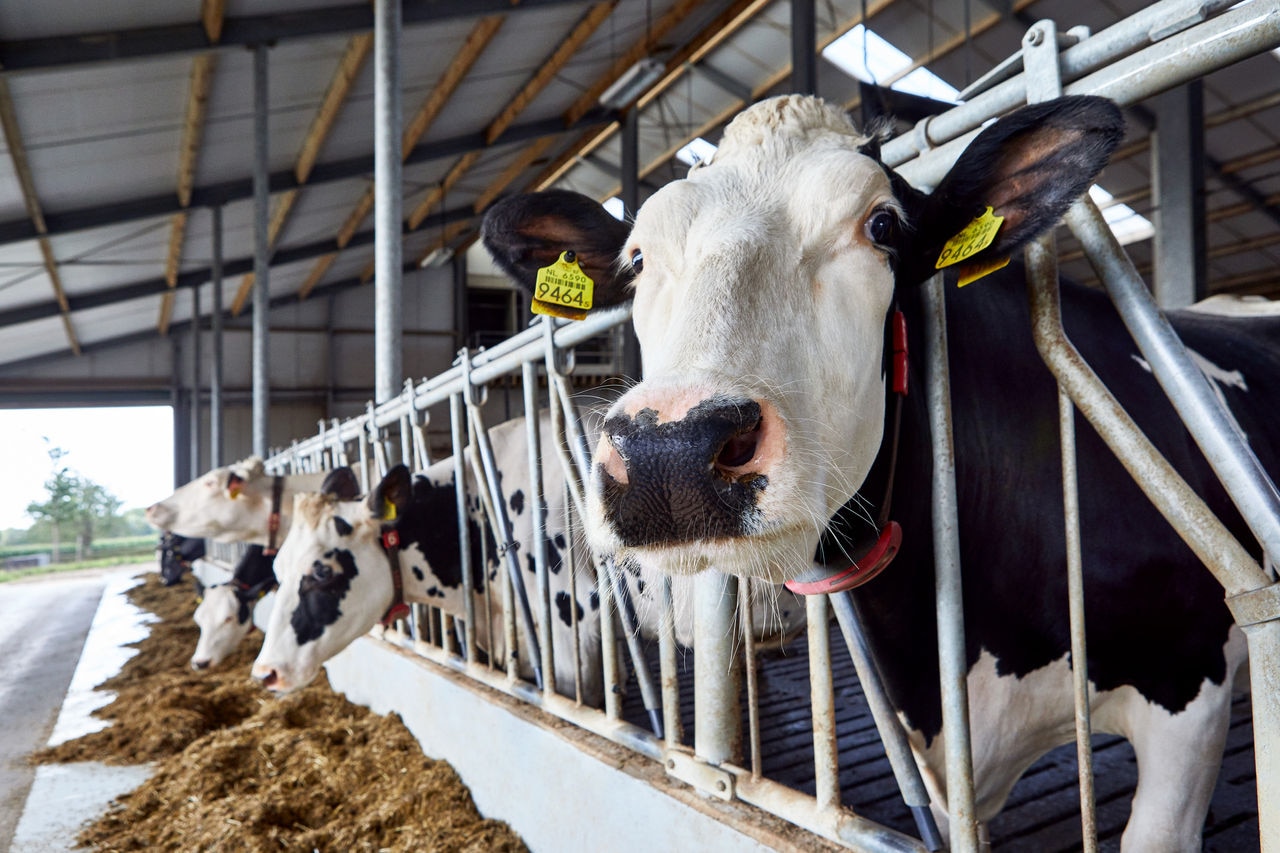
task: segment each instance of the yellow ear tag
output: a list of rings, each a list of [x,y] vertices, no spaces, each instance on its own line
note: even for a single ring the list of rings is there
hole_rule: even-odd
[[[574,252],[568,251],[562,253],[556,262],[539,270],[536,277],[534,296],[531,306],[532,313],[562,317],[577,320],[583,319],[592,306],[594,283],[581,269]]]
[[[388,500],[384,504],[384,511],[383,520],[391,521],[395,519],[397,515],[396,506]]]
[[[237,499],[240,495],[243,487],[239,484],[237,484],[228,488],[228,493],[231,499]]]
[[[1010,263],[1010,257],[1004,257],[985,262],[977,262],[965,265],[960,268],[957,286],[962,287],[987,275],[1005,267]]]
[[[942,269],[965,260],[990,246],[998,232],[1005,217],[994,215],[992,207],[988,206],[983,214],[975,219],[945,244],[941,253],[935,264],[935,269]]]

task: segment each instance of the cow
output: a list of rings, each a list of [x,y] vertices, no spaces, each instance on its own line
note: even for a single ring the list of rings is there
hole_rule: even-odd
[[[924,394],[894,394],[894,386],[921,387],[925,333],[922,285],[977,221],[1003,217],[965,264],[989,269],[1053,226],[1096,177],[1124,134],[1121,112],[1102,98],[1070,97],[1015,110],[979,133],[932,192],[916,190],[878,159],[878,141],[856,132],[844,112],[811,97],[783,96],[754,105],[732,121],[711,161],[652,195],[628,227],[588,199],[562,191],[512,196],[487,211],[482,236],[498,263],[526,289],[568,250],[594,284],[594,310],[633,298],[633,322],[642,348],[644,379],[613,403],[594,456],[587,532],[593,547],[672,574],[716,569],[793,584],[815,553],[842,573],[833,556],[885,538],[879,515],[887,495],[900,537],[896,560],[851,594],[937,807],[946,808],[934,590],[929,419]],[[996,815],[1024,769],[1074,733],[1056,385],[1033,347],[1024,280],[1016,263],[962,288],[946,287],[965,634],[978,820]],[[1124,850],[1197,850],[1228,727],[1231,683],[1246,651],[1216,582],[1146,499],[1093,431],[1080,422],[1078,452],[1092,715],[1095,730],[1125,736],[1135,748],[1140,777],[1122,842]],[[1256,557],[1260,550],[1147,370],[1105,294],[1063,282],[1061,298],[1069,336],[1167,458]],[[1241,379],[1221,392],[1265,467],[1277,471],[1274,376],[1280,375],[1280,321],[1266,317],[1230,317],[1186,311],[1168,317],[1189,348]],[[895,304],[905,319],[905,354],[899,345]]]
[[[192,562],[205,556],[206,548],[204,540],[199,538],[190,538],[166,531],[162,535],[157,546],[162,581],[165,586],[173,586],[179,582],[185,572],[191,569]]]
[[[198,671],[216,667],[224,661],[254,628],[253,612],[260,602],[277,584],[273,571],[274,555],[265,554],[262,545],[249,545],[238,561],[231,578],[227,583],[215,584],[201,589],[194,618],[200,630],[198,642],[190,662],[191,667]]]
[[[393,566],[380,536],[383,526],[393,526],[399,537],[399,565],[404,601],[428,603],[459,619],[465,615],[457,526],[456,493],[452,459],[442,460],[413,478],[404,467],[389,473],[364,503],[342,502],[326,495],[303,495],[296,498],[295,525],[281,549],[276,568],[281,585],[254,673],[270,691],[285,693],[311,682],[324,662],[384,619],[394,604]],[[603,696],[600,664],[599,600],[594,572],[585,561],[581,544],[572,566],[566,557],[570,547],[563,468],[554,453],[548,416],[540,413],[550,596],[556,689],[564,695],[574,696],[573,625],[578,625],[583,660],[581,675],[584,702],[599,706]],[[535,591],[526,425],[522,419],[495,426],[489,431],[505,504],[512,524],[512,542],[524,571],[531,602]],[[501,567],[496,546],[485,524],[472,467],[466,466],[472,585],[476,591],[496,581]],[[805,608],[792,593],[782,590],[753,598],[753,622],[759,639],[779,643],[804,626]],[[666,615],[658,606],[653,575],[626,561],[620,567],[644,633],[653,637]],[[476,592],[477,643],[494,658],[502,659],[501,603],[495,589],[489,604]],[[673,628],[678,642],[688,645],[693,640],[689,608],[676,608]],[[489,563],[482,561],[481,536],[487,536]],[[527,660],[520,659],[522,675],[531,676]],[[492,608],[492,622],[483,621],[486,605]]]
[[[212,470],[181,487],[171,495],[147,508],[146,519],[153,527],[188,537],[201,537],[220,542],[242,542],[263,545],[274,551],[288,531],[293,497],[296,493],[320,491],[327,477],[340,477],[343,495],[353,498],[361,491],[353,473],[346,466],[327,473],[268,476],[259,457],[250,457],[239,462]]]

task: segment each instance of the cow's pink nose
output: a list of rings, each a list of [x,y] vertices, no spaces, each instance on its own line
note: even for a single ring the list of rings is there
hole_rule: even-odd
[[[146,520],[155,527],[163,529],[167,528],[173,517],[172,511],[162,503],[158,503],[150,506],[146,509],[145,514]]]
[[[277,690],[282,688],[280,674],[277,668],[258,664],[255,664],[252,671],[252,676],[260,682],[263,687],[269,690]]]

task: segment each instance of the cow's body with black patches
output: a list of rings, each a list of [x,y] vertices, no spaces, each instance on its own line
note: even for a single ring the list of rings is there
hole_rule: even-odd
[[[205,556],[206,548],[204,540],[199,538],[191,538],[170,532],[164,532],[157,547],[159,557],[161,578],[165,586],[172,586],[179,582],[186,571],[190,570],[192,562]]]
[[[595,456],[588,533],[595,547],[665,572],[690,573],[709,567],[782,582],[806,566],[825,530],[824,557],[865,539],[890,470],[891,309],[897,302],[909,328],[911,393],[904,401],[891,511],[906,533],[896,562],[853,595],[935,800],[945,806],[931,515],[932,462],[922,368],[926,335],[921,287],[949,240],[987,210],[1003,218],[992,244],[969,259],[980,264],[1012,253],[1051,226],[1092,181],[1124,134],[1118,109],[1098,99],[1071,98],[1023,109],[985,129],[931,194],[917,192],[875,158],[875,145],[855,132],[842,113],[810,98],[784,97],[758,104],[734,121],[711,162],[658,192],[641,210],[630,233],[590,201],[562,192],[505,200],[485,217],[485,243],[516,280],[531,288],[537,270],[571,248],[595,280],[598,308],[634,295],[633,321],[644,352],[645,378],[612,406]],[[1056,387],[1031,343],[1025,285],[1017,266],[946,294],[977,816],[984,821],[999,811],[1018,776],[1040,754],[1073,736]],[[1125,735],[1134,745],[1141,776],[1123,841],[1125,850],[1197,850],[1228,723],[1231,679],[1244,658],[1244,644],[1223,602],[1223,592],[1082,421],[1077,429],[1090,675],[1095,730]],[[1068,334],[1158,446],[1247,547],[1257,548],[1101,294],[1066,285],[1061,295]],[[1265,466],[1276,472],[1273,379],[1280,370],[1280,321],[1268,316],[1222,317],[1200,310],[1170,316],[1186,344],[1231,381],[1217,385]]]
[[[273,569],[274,555],[266,555],[262,545],[250,545],[240,557],[229,582],[204,587],[194,615],[195,620],[200,629],[200,637],[190,662],[193,669],[202,670],[217,666],[229,656],[254,627],[254,610],[260,606],[269,606],[264,598],[276,585]]]

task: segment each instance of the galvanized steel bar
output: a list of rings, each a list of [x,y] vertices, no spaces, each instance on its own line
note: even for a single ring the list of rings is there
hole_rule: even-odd
[[[1197,367],[1176,333],[1154,303],[1152,297],[1091,198],[1079,201],[1067,214],[1066,221],[1081,243],[1145,360],[1255,536],[1271,555],[1280,555],[1280,494],[1201,370]],[[1260,585],[1241,577],[1236,584]]]
[[[190,330],[191,354],[190,377],[191,396],[190,419],[190,439],[191,471],[197,476],[202,470],[200,459],[201,429],[200,406],[201,349],[200,332],[200,310],[199,287],[194,285],[191,289],[192,304]]]
[[[210,468],[219,468],[222,464],[223,399],[223,329],[222,306],[222,260],[223,248],[222,205],[214,205],[210,211],[212,218],[212,256],[211,263],[212,311],[211,316],[212,358],[210,368]]]
[[[252,336],[252,429],[253,453],[267,459],[269,438],[268,416],[270,403],[268,320],[269,316],[269,282],[270,250],[268,238],[269,197],[268,106],[268,47],[260,44],[253,49],[254,116],[253,165],[254,215],[254,270]]]
[[[1159,3],[1060,54],[1065,95],[1090,94],[1111,98],[1122,105],[1132,104],[1236,62],[1280,45],[1280,1],[1256,0],[1152,43],[1149,33],[1169,28],[1173,13]],[[887,143],[882,150],[884,161],[915,186],[936,186],[985,121],[1009,111],[1025,102],[1026,83],[1021,75],[944,114],[930,119],[925,130],[906,134]],[[1126,47],[1150,43],[1149,47],[1130,54]],[[1169,8],[1186,8],[1186,3],[1169,3]],[[928,156],[917,156],[924,149]]]
[[[712,765],[739,761],[741,752],[741,732],[738,673],[734,652],[738,578],[707,569],[694,577],[694,680],[696,697],[694,732],[696,757]]]
[[[466,424],[462,396],[454,393],[450,398],[450,413],[452,457],[455,491],[455,505],[464,608],[464,653],[467,660],[475,661],[476,635],[475,591],[472,579],[472,567],[477,556],[472,554],[468,523],[469,519],[467,504],[465,464],[464,460]]]
[[[375,243],[375,395],[378,403],[390,400],[398,394],[402,377],[402,161],[401,152],[403,123],[400,66],[400,45],[402,21],[400,0],[374,0],[375,142],[375,206],[374,211]]]
[[[1075,433],[1075,408],[1067,392],[1060,385],[1058,390],[1067,578],[1076,739],[1083,847],[1085,853],[1093,853],[1098,849],[1095,793],[1091,739],[1091,721],[1086,630]],[[1026,251],[1028,282],[1032,288],[1045,286],[1044,282],[1057,281],[1058,272],[1054,237],[1051,232],[1029,246]]]
[[[551,613],[546,539],[547,503],[545,498],[541,457],[540,417],[537,397],[538,381],[536,365],[527,361],[522,367],[522,384],[526,431],[529,484],[528,505],[532,529],[530,547],[534,561],[537,605],[539,616],[542,671],[548,674],[547,681],[548,689],[555,691],[555,671],[551,634]]]
[[[830,626],[827,597],[822,595],[805,596],[807,629],[815,782],[815,797],[819,809],[830,809],[840,806],[839,772],[833,679],[830,661]]]
[[[978,821],[976,815],[969,724],[963,606],[955,477],[955,449],[952,429],[946,321],[943,276],[937,273],[924,286],[926,321],[926,381],[931,433],[933,437],[933,523],[939,655],[946,768],[947,809],[950,823],[950,842],[953,850],[974,851],[978,850]]]
[[[658,596],[660,610],[659,623],[659,658],[665,743],[668,749],[680,745],[683,741],[683,728],[680,712],[680,689],[677,665],[677,650],[675,636],[674,611],[670,576],[661,577]]]
[[[617,655],[617,640],[614,620],[615,616],[614,600],[608,577],[601,561],[593,561],[600,602],[601,656],[602,674],[605,693],[605,715],[612,719],[620,719],[621,715],[620,682]]]
[[[739,600],[738,605],[741,635],[743,639],[743,658],[748,716],[748,744],[751,756],[751,769],[753,776],[758,777],[763,774],[763,763],[759,703],[758,674],[758,663],[755,646],[755,627],[753,623],[753,581],[749,578],[743,578],[739,584]]]

